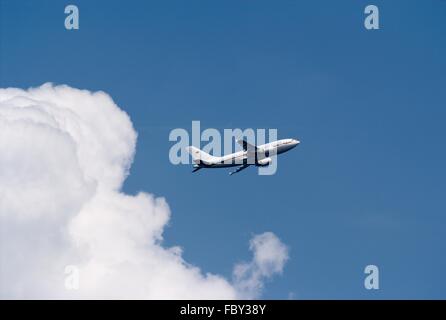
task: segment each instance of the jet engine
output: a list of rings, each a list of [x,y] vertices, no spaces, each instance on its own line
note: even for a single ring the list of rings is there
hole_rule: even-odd
[[[257,165],[260,166],[265,166],[269,165],[272,161],[273,160],[269,157],[262,159],[257,161]]]

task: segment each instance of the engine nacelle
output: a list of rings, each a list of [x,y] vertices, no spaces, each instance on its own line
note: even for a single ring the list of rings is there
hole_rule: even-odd
[[[269,165],[272,161],[273,160],[269,157],[262,159],[257,161],[257,165],[261,166],[265,166]]]

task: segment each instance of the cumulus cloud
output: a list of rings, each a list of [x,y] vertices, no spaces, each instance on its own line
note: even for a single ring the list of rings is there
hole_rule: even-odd
[[[229,280],[220,275],[206,273],[183,260],[181,247],[166,248],[162,245],[163,231],[171,215],[166,199],[142,192],[133,197],[120,191],[134,156],[137,135],[127,114],[120,109],[106,93],[75,89],[70,87],[47,84],[40,87],[26,90],[14,88],[0,89],[0,298],[45,298],[166,299],[223,299],[254,298],[260,295],[264,280],[282,271],[288,256],[287,249],[275,235],[269,232],[253,237],[249,245],[254,255],[252,261],[235,265],[233,279]],[[77,290],[67,290],[66,265],[78,268],[79,286]]]
[[[252,261],[248,263],[241,263],[236,265],[234,269],[234,282],[238,291],[248,298],[254,298],[259,295],[263,287],[264,279],[270,278],[277,273],[281,273],[288,258],[288,249],[280,240],[277,236],[270,232],[266,232],[259,235],[255,235],[250,242],[250,248],[254,256]]]

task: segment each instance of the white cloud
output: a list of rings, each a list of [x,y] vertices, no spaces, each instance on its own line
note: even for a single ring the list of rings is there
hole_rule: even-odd
[[[253,298],[259,296],[265,279],[281,272],[288,257],[287,249],[274,234],[270,233],[255,236],[249,245],[254,255],[252,262],[236,265],[234,272],[234,280],[230,281],[219,275],[205,274],[198,268],[185,262],[179,247],[166,248],[162,246],[162,233],[170,217],[170,210],[166,200],[143,192],[131,197],[120,191],[130,167],[136,147],[136,134],[129,118],[106,93],[75,89],[70,87],[46,84],[40,87],[26,90],[12,88],[0,89],[0,298],[68,298],[207,299]],[[80,273],[79,290],[66,290],[64,269],[68,265],[78,266]]]
[[[254,298],[259,295],[263,287],[263,282],[277,273],[281,273],[288,258],[288,249],[280,240],[277,236],[270,232],[266,232],[262,234],[254,236],[250,242],[250,248],[254,255],[253,260],[248,263],[241,263],[236,265],[234,269],[234,283],[239,293],[248,298]]]

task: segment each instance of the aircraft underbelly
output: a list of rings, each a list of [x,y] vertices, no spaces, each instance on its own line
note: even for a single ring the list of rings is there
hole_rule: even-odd
[[[277,153],[278,154],[280,154],[285,152],[293,148],[295,146],[280,146],[279,148],[278,146]]]
[[[240,163],[218,163],[220,164],[215,164],[209,167],[212,168],[219,168],[230,167],[239,166],[242,164]]]

